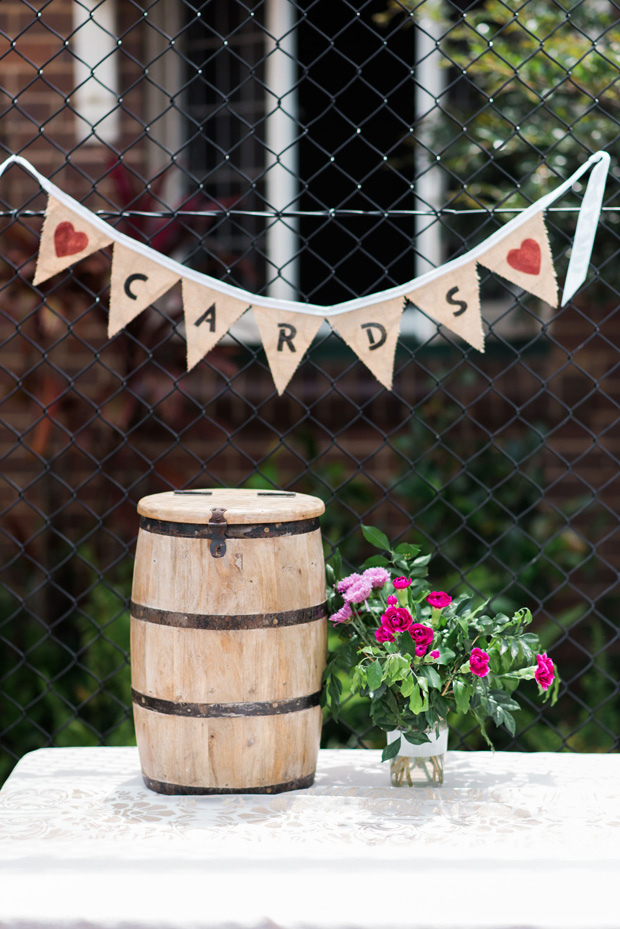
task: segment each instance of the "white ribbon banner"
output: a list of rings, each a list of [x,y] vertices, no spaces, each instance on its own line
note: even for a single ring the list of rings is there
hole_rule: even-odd
[[[49,197],[35,280],[37,285],[98,248],[115,243],[108,335],[113,336],[144,309],[180,280],[187,300],[186,321],[195,327],[204,322],[203,330],[188,337],[188,367],[193,366],[227,330],[219,327],[219,319],[235,319],[251,305],[265,339],[269,334],[268,358],[279,394],[283,392],[324,318],[328,320],[386,387],[391,388],[394,351],[404,306],[408,299],[479,350],[484,350],[478,291],[475,278],[480,264],[552,304],[557,301],[557,285],[542,213],[569,190],[582,175],[593,169],[581,205],[561,303],[562,307],[586,280],[611,157],[603,150],[593,154],[571,177],[534,203],[469,252],[399,286],[330,306],[259,296],[196,271],[118,231],[44,177],[23,156],[11,155],[0,166],[0,177],[11,164],[21,166],[38,181]],[[205,288],[204,309],[196,289]],[[353,312],[374,307],[374,312],[358,314]],[[313,321],[301,324],[302,317],[315,317]]]

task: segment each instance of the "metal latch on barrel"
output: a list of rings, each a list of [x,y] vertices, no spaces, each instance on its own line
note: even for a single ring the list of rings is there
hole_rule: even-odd
[[[212,529],[210,552],[214,558],[222,558],[226,552],[226,537],[227,523],[224,514],[227,508],[221,507],[214,507],[211,511],[213,515],[209,521],[209,525]]]

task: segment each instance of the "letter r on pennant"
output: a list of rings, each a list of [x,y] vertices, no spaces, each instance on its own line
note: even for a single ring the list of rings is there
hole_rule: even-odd
[[[285,343],[291,352],[296,352],[297,350],[293,342],[293,340],[297,334],[297,328],[291,324],[283,323],[278,323],[279,332],[278,336],[277,351],[279,352],[283,351]]]

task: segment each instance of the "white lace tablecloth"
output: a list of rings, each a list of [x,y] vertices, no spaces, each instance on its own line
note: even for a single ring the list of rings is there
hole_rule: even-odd
[[[499,929],[620,929],[620,755],[447,753],[445,785],[434,788],[390,788],[388,770],[375,751],[322,750],[313,788],[276,795],[167,797],[144,788],[136,748],[41,749],[23,757],[0,793],[0,929],[199,929]]]

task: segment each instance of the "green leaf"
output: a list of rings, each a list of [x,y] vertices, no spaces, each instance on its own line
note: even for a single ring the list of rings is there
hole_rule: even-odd
[[[364,538],[374,547],[384,551],[390,551],[390,543],[385,534],[375,527],[366,526],[362,525],[361,527]]]
[[[424,676],[429,683],[431,687],[441,691],[442,688],[442,682],[440,676],[435,668],[431,665],[424,665],[419,669],[418,673]]]
[[[516,732],[516,723],[514,718],[509,712],[504,712],[504,723],[510,734],[514,736]]]
[[[396,547],[395,552],[399,554],[405,555],[416,556],[420,550],[420,546],[418,546],[408,543],[401,543]]]
[[[439,658],[435,659],[435,664],[440,665],[445,665],[449,664],[453,661],[456,656],[455,652],[451,649],[445,646],[441,646],[439,650],[440,654]]]
[[[413,562],[413,567],[419,568],[428,565],[432,557],[431,553],[426,555],[417,556]]]
[[[458,679],[453,679],[453,688],[456,704],[458,711],[464,714],[468,712],[470,704],[470,696],[469,689],[465,683]]]
[[[383,676],[383,669],[379,660],[375,660],[368,668],[366,677],[368,688],[372,691],[376,690],[381,684]]]
[[[428,734],[420,730],[414,730],[403,733],[404,737],[409,744],[417,745],[424,744],[430,742]]]
[[[378,555],[371,556],[363,563],[362,568],[364,570],[368,568],[375,567],[384,567],[390,563],[386,557]]]
[[[400,651],[412,657],[415,657],[415,652],[416,644],[407,630],[400,634],[398,642]]]
[[[411,711],[415,716],[422,712],[424,704],[420,687],[416,684],[413,689],[409,702],[409,704]]]
[[[382,762],[390,759],[396,757],[399,753],[401,746],[401,737],[398,737],[396,740],[388,744],[383,751],[381,759]]]
[[[400,692],[403,697],[406,698],[410,697],[412,693],[415,686],[415,681],[412,675],[403,680],[400,686]]]

